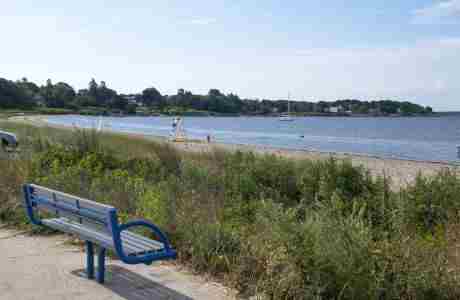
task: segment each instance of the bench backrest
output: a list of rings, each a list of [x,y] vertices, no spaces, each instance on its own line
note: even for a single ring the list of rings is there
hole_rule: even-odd
[[[72,220],[92,227],[96,227],[101,230],[109,230],[108,218],[109,212],[115,210],[114,207],[78,197],[44,187],[32,184],[26,184],[24,187],[24,191],[27,211],[29,216],[33,222],[39,224],[40,222],[36,215],[43,211],[54,217],[64,217]]]

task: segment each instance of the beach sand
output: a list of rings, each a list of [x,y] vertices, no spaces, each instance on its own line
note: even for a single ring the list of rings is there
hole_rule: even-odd
[[[370,171],[373,176],[381,176],[385,175],[391,178],[392,187],[396,190],[413,182],[419,173],[428,176],[434,175],[444,169],[449,169],[454,170],[460,174],[459,169],[457,165],[444,162],[415,161],[411,160],[381,158],[377,157],[361,155],[341,153],[322,152],[303,150],[295,150],[279,149],[268,147],[251,145],[229,144],[223,144],[200,142],[190,142],[174,143],[170,142],[165,138],[138,134],[126,134],[130,136],[140,137],[172,144],[178,150],[197,153],[204,153],[217,150],[236,151],[251,151],[256,153],[277,155],[292,159],[306,159],[319,160],[328,159],[331,157],[338,159],[348,159],[356,166],[362,166]],[[46,122],[46,117],[42,116],[21,116],[8,119],[14,122],[19,122],[41,127],[45,126],[57,128],[71,128],[61,125],[50,124]]]
[[[271,154],[293,159],[300,159],[323,160],[328,159],[332,157],[336,159],[347,159],[351,161],[354,166],[362,166],[370,171],[373,176],[387,176],[391,178],[392,188],[397,189],[413,182],[419,173],[428,176],[434,175],[444,169],[449,169],[459,171],[456,165],[440,162],[429,162],[381,158],[376,157],[351,154],[337,153],[329,153],[310,151],[276,149],[260,146],[217,144],[193,143],[174,143],[175,147],[181,150],[196,152],[207,152],[219,149],[233,151],[250,151],[263,154]]]

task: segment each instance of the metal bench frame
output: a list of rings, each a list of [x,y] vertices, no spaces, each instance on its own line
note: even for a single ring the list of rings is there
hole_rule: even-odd
[[[125,264],[150,264],[154,261],[168,259],[175,259],[177,255],[175,250],[171,248],[170,244],[166,236],[157,226],[150,222],[145,220],[136,220],[128,222],[124,224],[119,224],[118,220],[117,209],[111,206],[106,205],[32,184],[25,184],[23,187],[25,206],[27,215],[31,222],[36,225],[46,226],[46,220],[39,219],[36,215],[36,211],[43,207],[54,212],[58,217],[61,213],[78,218],[96,219],[95,214],[91,209],[81,207],[82,204],[89,204],[104,208],[103,218],[98,217],[102,225],[110,235],[112,244],[98,242],[97,238],[91,239],[87,235],[79,237],[85,242],[87,256],[86,263],[86,271],[88,278],[93,279],[95,274],[94,253],[94,244],[98,244],[99,248],[97,255],[98,264],[96,278],[99,283],[103,283],[105,275],[105,260],[107,248],[113,249],[115,253]],[[123,246],[123,238],[128,233],[121,234],[132,227],[143,227],[148,229],[158,237],[159,242],[135,235],[141,242],[162,244],[163,248],[158,250],[132,254],[126,252]],[[35,189],[45,190],[52,195],[52,199],[45,197],[40,197],[33,194]],[[64,196],[68,199],[75,201],[75,205],[69,205],[68,203],[55,201],[57,196]],[[85,223],[80,225],[84,227]]]

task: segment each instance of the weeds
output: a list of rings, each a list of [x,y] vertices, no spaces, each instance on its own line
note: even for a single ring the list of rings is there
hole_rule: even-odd
[[[460,295],[457,282],[459,262],[457,252],[460,201],[460,179],[452,172],[444,171],[431,178],[419,176],[415,183],[397,193],[390,190],[391,177],[373,178],[365,168],[353,167],[349,161],[293,161],[275,156],[241,152],[229,153],[222,151],[206,154],[181,154],[166,144],[83,130],[69,131],[6,124],[21,137],[22,152],[17,160],[0,160],[0,221],[23,225],[25,219],[21,204],[20,186],[24,181],[33,182],[113,205],[120,209],[122,218],[141,217],[151,219],[165,229],[179,252],[179,260],[198,270],[222,278],[245,294],[265,299],[458,299]]]

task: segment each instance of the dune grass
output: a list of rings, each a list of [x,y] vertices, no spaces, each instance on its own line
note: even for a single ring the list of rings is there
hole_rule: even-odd
[[[183,153],[164,143],[113,134],[100,134],[93,131],[40,128],[0,121],[1,128],[15,132],[20,137],[21,150],[16,159],[0,159],[0,221],[22,226],[27,222],[22,210],[20,188],[23,182],[32,182],[113,205],[120,209],[122,218],[143,217],[158,223],[169,235],[179,254],[179,261],[199,272],[204,272],[220,278],[246,296],[256,295],[262,299],[456,299],[460,297],[457,248],[458,244],[460,179],[452,172],[444,171],[431,178],[419,176],[415,183],[397,192],[390,190],[391,177],[373,178],[366,169],[352,166],[350,162],[331,159],[326,161],[292,160],[276,156],[241,152]]]

